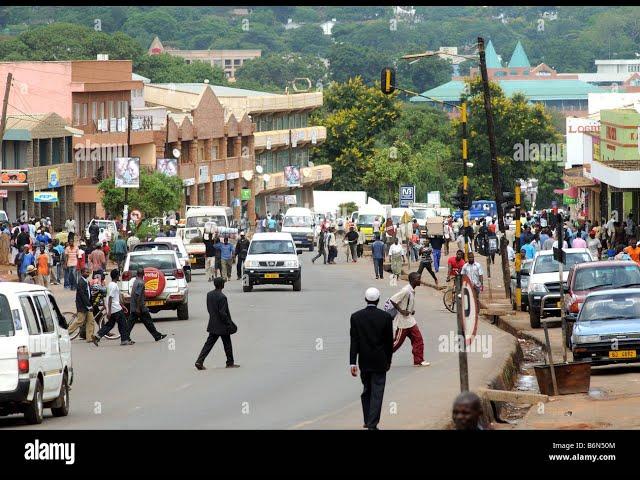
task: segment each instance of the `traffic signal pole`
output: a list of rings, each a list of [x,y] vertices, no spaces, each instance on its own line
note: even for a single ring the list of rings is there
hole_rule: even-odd
[[[467,169],[468,157],[467,130],[467,106],[465,101],[461,101],[461,107],[460,111],[461,115],[462,137],[462,148],[463,170],[463,192],[464,204],[462,205],[463,215],[464,241],[464,247],[465,261],[468,261],[468,238],[469,216],[470,199],[469,194]]]

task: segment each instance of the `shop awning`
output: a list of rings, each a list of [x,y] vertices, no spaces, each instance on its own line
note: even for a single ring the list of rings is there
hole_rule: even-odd
[[[11,141],[31,141],[32,137],[30,131],[26,129],[6,129],[2,140]]]
[[[588,178],[581,175],[564,175],[562,180],[572,187],[579,187],[583,188],[588,187],[592,187],[597,185],[593,180]]]
[[[565,195],[570,198],[574,198],[574,199],[578,197],[578,188],[576,187],[571,187],[567,189],[554,189],[553,193]]]

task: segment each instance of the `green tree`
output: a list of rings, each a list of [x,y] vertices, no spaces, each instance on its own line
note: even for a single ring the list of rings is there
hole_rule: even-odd
[[[130,211],[138,209],[148,218],[161,216],[165,212],[179,209],[181,205],[183,184],[179,177],[170,177],[155,171],[151,173],[141,170],[140,175],[140,187],[129,189],[128,203]],[[107,213],[114,216],[122,213],[124,206],[124,188],[115,188],[115,179],[111,177],[104,180],[98,185],[98,190],[103,194],[102,203]]]
[[[289,82],[297,78],[309,78],[314,86],[318,80],[325,80],[328,71],[322,61],[315,57],[307,55],[291,54],[286,55],[274,54],[246,61],[241,68],[236,71],[237,86],[242,86],[249,84],[260,85],[264,88],[283,91]]]
[[[158,55],[144,55],[134,66],[136,73],[149,78],[156,83],[198,83],[203,82],[207,78],[211,84],[224,85],[227,83],[222,69],[203,62],[194,62],[187,64],[184,59],[166,54]]]
[[[344,82],[359,75],[368,84],[373,84],[379,81],[380,75],[380,71],[391,63],[390,57],[372,48],[360,47],[345,43],[333,45],[329,53],[330,73],[331,79],[337,82]]]
[[[310,24],[312,25],[303,25],[299,28],[290,30],[285,33],[285,39],[287,47],[293,52],[297,52],[317,55],[326,57],[333,43],[330,37],[324,34],[319,25]]]
[[[414,64],[409,64],[409,62],[404,62],[399,65],[397,76],[400,85],[417,93],[421,93],[425,91],[445,83],[451,80],[452,72],[452,67],[450,61],[435,57],[428,57],[422,59]]]

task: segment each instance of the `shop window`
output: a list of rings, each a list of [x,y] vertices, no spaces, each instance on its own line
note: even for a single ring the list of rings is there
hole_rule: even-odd
[[[63,147],[63,143],[61,138],[52,138],[52,164],[60,164],[61,162],[63,151],[62,153]]]

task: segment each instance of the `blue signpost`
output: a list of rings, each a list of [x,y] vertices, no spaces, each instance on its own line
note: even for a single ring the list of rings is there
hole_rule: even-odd
[[[399,206],[405,208],[410,206],[415,200],[415,185],[401,185],[400,188],[399,202]]]

